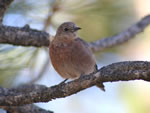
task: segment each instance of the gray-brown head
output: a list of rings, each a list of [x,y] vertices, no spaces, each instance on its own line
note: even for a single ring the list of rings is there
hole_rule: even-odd
[[[69,37],[67,36],[72,37],[77,37],[77,31],[81,29],[81,28],[76,26],[73,22],[65,22],[59,26],[57,30],[56,36],[60,37],[58,36],[65,37]]]

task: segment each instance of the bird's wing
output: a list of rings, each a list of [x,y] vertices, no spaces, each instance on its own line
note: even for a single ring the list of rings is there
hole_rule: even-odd
[[[72,43],[72,53],[71,57],[72,55],[72,60],[71,62],[73,63],[74,67],[75,68],[79,71],[81,71],[81,73],[86,74],[93,73],[91,72],[95,71],[95,68],[96,62],[92,52],[89,47],[87,43],[83,40],[79,38],[76,38]]]
[[[89,48],[88,42],[87,44],[85,41],[80,38],[76,38],[75,41],[77,41],[77,42],[82,44],[86,47]]]
[[[75,60],[77,57],[79,60],[77,60],[77,62],[73,62],[77,64],[76,66],[78,66],[79,69],[82,71],[84,70],[85,72],[84,74],[89,74],[96,71],[99,69],[97,68],[96,62],[92,52],[89,47],[88,44],[85,41],[79,38],[75,39],[74,45],[77,45],[76,47],[73,48],[76,48],[76,52],[78,50],[78,53],[76,53],[76,56],[73,56]],[[103,83],[101,81],[96,84],[96,86],[103,90],[103,91],[105,91],[105,89]],[[76,47],[78,47],[77,49]]]
[[[90,48],[89,47],[88,43],[87,43],[83,40],[80,38],[75,39],[77,42],[82,43],[85,47],[89,49],[91,53],[92,53]],[[98,67],[96,63],[95,64],[95,70],[93,71],[97,71],[98,69]]]

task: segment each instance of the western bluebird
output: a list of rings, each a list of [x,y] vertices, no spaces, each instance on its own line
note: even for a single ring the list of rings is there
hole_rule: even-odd
[[[78,37],[76,32],[82,28],[76,26],[74,23],[70,22],[65,22],[58,27],[56,34],[53,40],[51,41],[49,49],[50,57],[52,64],[55,69],[63,78],[68,79],[70,78],[73,79],[79,78],[82,75],[87,75],[96,71],[97,69],[97,67],[95,59],[92,52],[89,47],[87,43],[83,40]],[[96,85],[104,91],[105,90],[104,87],[103,83],[99,83]]]

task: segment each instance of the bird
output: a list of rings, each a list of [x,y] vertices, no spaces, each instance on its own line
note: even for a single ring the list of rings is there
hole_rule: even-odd
[[[97,66],[96,61],[92,52],[87,43],[79,37],[78,36],[77,31],[81,29],[81,28],[76,25],[75,23],[71,22],[63,22],[58,28],[55,35],[53,40],[50,42],[49,51],[49,55],[53,66],[56,71],[61,77],[65,78],[65,82],[68,79],[76,79],[83,75],[87,75],[97,71]],[[105,91],[104,86],[102,82],[95,84],[104,91]]]

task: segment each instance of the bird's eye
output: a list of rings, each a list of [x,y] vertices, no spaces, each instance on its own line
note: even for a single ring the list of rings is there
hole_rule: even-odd
[[[70,29],[66,28],[65,27],[64,31],[68,31]]]

